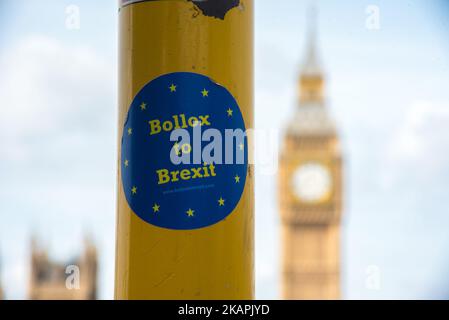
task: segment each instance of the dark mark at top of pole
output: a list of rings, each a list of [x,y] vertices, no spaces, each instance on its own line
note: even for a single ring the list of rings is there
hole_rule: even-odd
[[[228,12],[232,9],[240,5],[240,0],[188,0],[196,5],[202,12],[206,16],[214,17],[223,20]]]
[[[186,1],[191,2],[206,16],[212,17],[223,20],[228,12],[232,9],[236,7],[240,6],[241,0],[188,0]],[[166,0],[120,0],[120,8],[124,7],[128,5],[151,1],[168,1]]]

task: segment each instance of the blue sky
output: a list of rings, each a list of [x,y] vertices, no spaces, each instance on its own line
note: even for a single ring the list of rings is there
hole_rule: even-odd
[[[449,223],[449,155],[446,151],[449,146],[449,80],[448,7],[441,1],[324,1],[319,1],[319,51],[327,76],[328,106],[339,126],[345,152],[346,192],[343,248],[344,260],[343,272],[344,296],[349,298],[448,298],[449,234],[446,227]],[[3,147],[0,177],[0,250],[2,261],[1,277],[9,298],[26,298],[29,237],[37,232],[50,247],[55,258],[63,260],[78,252],[85,230],[93,234],[101,253],[100,298],[112,298],[115,213],[116,82],[117,2],[69,1],[6,1],[1,3],[0,64],[0,140]],[[276,1],[258,0],[256,10],[256,122],[258,128],[280,130],[294,111],[295,85],[305,45],[305,12],[310,1]],[[276,176],[259,169],[257,177],[257,291],[259,298],[278,298],[279,242],[276,196]],[[74,2],[81,10],[81,29],[72,31],[65,28],[66,8]],[[377,5],[380,11],[380,30],[366,29],[367,5]],[[366,285],[372,275],[374,269],[382,284],[375,290]]]

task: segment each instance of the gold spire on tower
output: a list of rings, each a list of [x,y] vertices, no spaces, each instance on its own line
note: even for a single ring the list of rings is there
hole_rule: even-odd
[[[317,54],[317,9],[313,7],[309,9],[308,22],[308,34],[306,54],[304,62],[302,66],[299,81],[299,97],[300,105],[306,103],[316,103],[323,102],[324,98],[324,78]]]

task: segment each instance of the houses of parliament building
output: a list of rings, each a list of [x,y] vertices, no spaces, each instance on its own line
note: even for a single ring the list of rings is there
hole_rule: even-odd
[[[51,260],[46,249],[42,248],[34,238],[31,243],[30,269],[28,285],[28,300],[97,300],[97,251],[95,246],[88,240],[85,241],[84,251],[82,255],[72,260],[65,263],[58,263]],[[5,299],[0,280],[0,300]],[[69,283],[70,276],[79,277],[73,284]]]
[[[32,241],[31,264],[31,271],[29,283],[29,299],[34,300],[97,300],[97,251],[95,246],[87,239],[85,243],[84,253],[79,257],[73,260],[63,264],[56,263],[50,260],[46,250],[42,248],[34,241]],[[79,277],[76,281],[75,286],[71,286],[68,280],[72,272],[74,277]],[[77,269],[68,268],[71,266]]]

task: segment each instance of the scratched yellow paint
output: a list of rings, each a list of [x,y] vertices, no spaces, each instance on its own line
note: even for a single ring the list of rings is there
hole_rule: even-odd
[[[118,175],[118,202],[115,295],[116,299],[252,299],[254,295],[254,231],[253,167],[250,167],[244,193],[235,211],[225,220],[217,224],[203,229],[188,231],[178,231],[159,228],[145,222],[132,212],[125,198],[121,182],[120,169]],[[134,97],[145,84],[161,75],[174,72],[193,72],[205,75],[227,88],[236,99],[242,111],[247,129],[253,127],[253,0],[242,0],[240,6],[229,11],[224,20],[206,16],[192,3],[184,0],[142,2],[128,5],[120,9],[119,18],[120,45],[119,98],[119,137],[121,137],[126,114]]]

